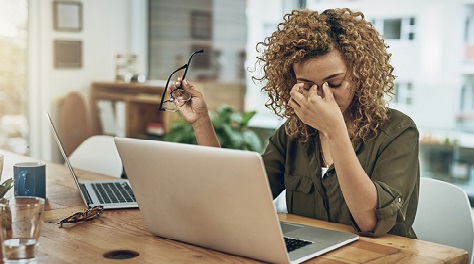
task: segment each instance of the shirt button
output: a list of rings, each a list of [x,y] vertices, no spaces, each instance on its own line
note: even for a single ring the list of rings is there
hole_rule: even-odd
[[[402,198],[400,196],[398,199],[399,204],[400,203],[402,203]]]

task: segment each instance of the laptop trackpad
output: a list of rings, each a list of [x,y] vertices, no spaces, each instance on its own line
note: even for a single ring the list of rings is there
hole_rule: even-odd
[[[280,222],[280,224],[282,231],[283,234],[296,230],[302,228],[302,226],[297,224],[290,223]]]

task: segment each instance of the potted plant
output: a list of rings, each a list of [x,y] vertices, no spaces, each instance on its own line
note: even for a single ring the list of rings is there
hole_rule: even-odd
[[[7,200],[4,197],[7,192],[13,187],[13,179],[12,178],[8,179],[0,184],[0,203],[3,203]]]
[[[241,113],[236,112],[235,109],[228,105],[224,105],[216,109],[216,112],[210,112],[211,120],[222,148],[228,148],[261,152],[263,148],[262,142],[256,132],[248,128],[248,124],[251,119],[256,113],[256,111],[252,111]],[[184,120],[173,123],[170,131],[165,135],[164,140],[168,141],[191,144],[197,144],[197,143],[194,131],[191,125]]]

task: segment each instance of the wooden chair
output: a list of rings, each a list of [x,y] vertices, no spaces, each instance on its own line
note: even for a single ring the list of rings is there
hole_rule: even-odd
[[[82,96],[79,92],[71,92],[66,95],[61,106],[59,128],[61,139],[66,155],[69,156],[81,143],[92,135],[87,114],[86,105]]]
[[[112,136],[98,135],[92,136],[88,120],[85,102],[79,92],[70,92],[65,98],[61,107],[60,120],[60,128],[63,144],[66,154],[69,158],[71,165],[75,168],[116,177],[121,177],[123,169],[121,160],[117,150]]]

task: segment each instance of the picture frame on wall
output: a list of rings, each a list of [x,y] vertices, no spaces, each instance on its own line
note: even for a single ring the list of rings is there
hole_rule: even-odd
[[[53,45],[53,62],[54,68],[59,69],[78,69],[82,68],[82,62],[83,58],[82,51],[82,41],[78,40],[54,40]]]
[[[211,12],[196,10],[195,10],[191,12],[191,35],[193,39],[207,40],[211,40],[212,38],[212,30],[213,32],[212,23],[212,16]]]
[[[56,31],[64,31],[77,32],[82,30],[83,19],[82,16],[82,3],[77,1],[53,1],[53,26]]]

